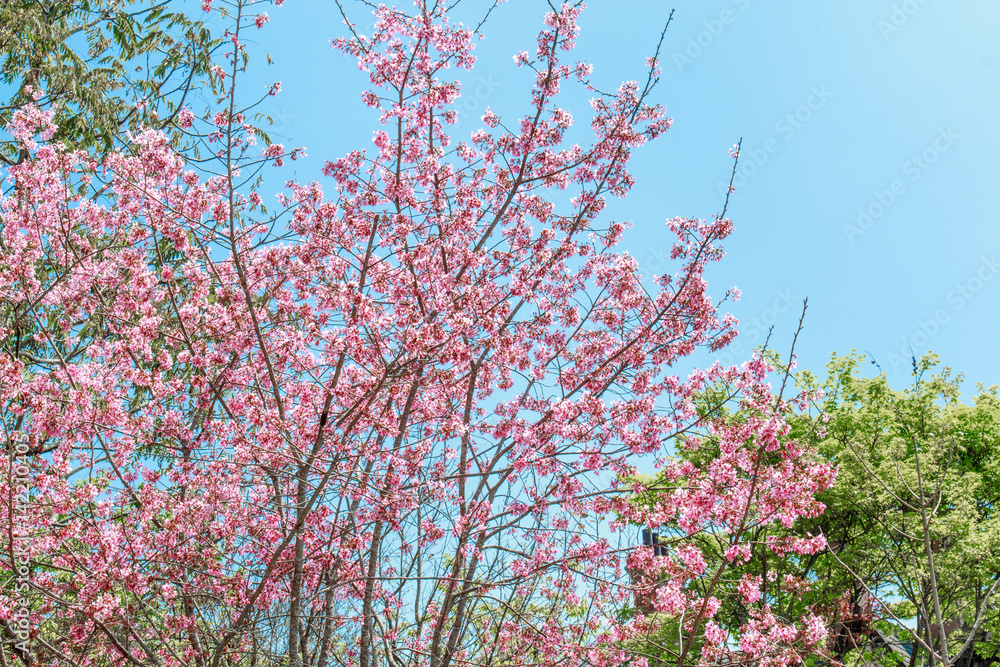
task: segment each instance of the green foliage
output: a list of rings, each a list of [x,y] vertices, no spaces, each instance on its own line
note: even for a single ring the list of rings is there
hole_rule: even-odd
[[[752,558],[743,566],[728,566],[713,594],[723,603],[716,620],[733,637],[747,620],[748,610],[736,588],[743,576],[762,577],[765,598],[777,618],[791,621],[810,611],[829,618],[832,656],[846,664],[903,661],[900,655],[873,648],[874,631],[913,644],[906,628],[914,628],[921,640],[940,649],[938,617],[932,600],[937,596],[952,664],[968,636],[974,635],[976,653],[987,658],[1000,655],[1000,587],[994,588],[1000,578],[1000,516],[996,510],[1000,494],[1000,398],[997,387],[979,388],[970,404],[960,400],[960,378],[944,367],[934,375],[939,360],[933,354],[915,362],[913,387],[901,390],[891,388],[884,373],[867,378],[862,372],[869,366],[861,355],[832,356],[824,380],[805,370],[795,377],[801,389],[822,393],[809,410],[789,416],[793,439],[817,450],[840,468],[835,486],[818,497],[828,507],[822,516],[800,520],[787,529],[771,527],[756,529]],[[825,534],[830,548],[817,554],[777,558],[764,546],[769,538]],[[711,572],[720,566],[728,537],[705,532],[688,537],[665,535],[667,543],[692,542],[702,550]],[[630,501],[647,506],[683,481],[638,477],[629,481],[643,487]],[[665,619],[645,649],[634,647],[639,655],[660,645],[659,659],[666,659],[677,640],[677,619]],[[701,466],[719,454],[711,438],[704,438],[696,450],[678,446],[678,455]],[[714,387],[698,400],[702,412],[718,410],[724,399],[724,388]],[[918,645],[914,665],[926,664],[928,651]],[[974,620],[981,611],[983,616],[979,631],[973,632]],[[724,418],[738,420],[743,416],[734,412]],[[706,582],[692,581],[696,589]]]
[[[800,383],[824,390],[825,397],[816,405],[822,416],[801,415],[797,428],[801,437],[815,437],[822,452],[840,465],[837,484],[823,499],[829,508],[822,518],[801,529],[822,529],[831,544],[823,565],[829,575],[818,583],[854,584],[854,602],[862,598],[857,583],[889,602],[883,615],[897,633],[913,623],[926,644],[940,646],[938,627],[943,623],[949,638],[948,655],[953,658],[970,633],[977,614],[982,610],[988,627],[997,625],[996,597],[987,605],[987,595],[1000,577],[1000,519],[994,509],[1000,494],[1000,405],[997,387],[979,389],[971,404],[960,401],[961,376],[953,377],[948,367],[927,378],[939,363],[935,354],[914,362],[914,386],[901,391],[890,388],[884,374],[866,378],[860,373],[865,360],[855,354],[831,359],[827,380],[820,385],[812,375],[801,374]],[[990,656],[997,651],[997,634],[977,633],[977,652]],[[828,604],[836,588],[824,591]],[[935,610],[934,597],[940,608],[940,618]]]
[[[176,11],[167,11],[168,3],[151,0],[10,0],[0,3],[0,79],[6,87],[8,99],[0,110],[0,123],[5,125],[15,111],[34,100],[29,88],[45,92],[38,104],[56,109],[57,139],[72,147],[107,151],[120,144],[125,131],[143,124],[172,130],[173,115],[193,89],[212,78],[205,76],[210,71],[212,50],[219,44],[206,27]],[[12,141],[0,143],[0,156],[11,163],[23,158]]]

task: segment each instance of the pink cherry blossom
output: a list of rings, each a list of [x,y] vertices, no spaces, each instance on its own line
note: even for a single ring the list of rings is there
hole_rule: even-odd
[[[720,350],[735,337],[736,320],[720,312],[704,275],[734,227],[725,215],[667,220],[673,241],[671,273],[644,285],[635,259],[619,248],[627,226],[604,218],[609,196],[627,197],[635,181],[629,159],[672,125],[647,76],[592,99],[590,117],[576,119],[562,106],[573,91],[588,90],[589,65],[563,63],[579,36],[580,5],[563,4],[544,15],[533,53],[515,57],[536,72],[523,114],[500,120],[488,110],[469,140],[448,136],[445,120],[462,98],[449,68],[472,69],[475,32],[446,16],[444,3],[418,2],[414,13],[379,5],[370,36],[334,40],[370,80],[361,101],[379,113],[373,143],[326,162],[321,181],[289,182],[272,213],[245,174],[305,153],[274,143],[257,152],[236,101],[244,30],[251,14],[236,15],[215,73],[225,103],[208,113],[211,169],[173,150],[163,133],[139,130],[125,149],[98,159],[52,142],[51,115],[31,106],[14,112],[9,130],[31,157],[5,170],[10,187],[1,201],[0,296],[17,316],[2,323],[0,394],[5,430],[26,434],[26,455],[0,473],[0,495],[21,498],[19,479],[30,479],[30,502],[20,509],[35,596],[29,623],[47,643],[46,664],[229,665],[267,653],[292,664],[332,664],[331,649],[347,665],[624,664],[633,645],[657,630],[664,615],[683,620],[680,665],[721,659],[730,650],[715,618],[722,604],[712,584],[749,556],[756,529],[821,513],[815,494],[831,485],[836,471],[789,437],[786,414],[809,397],[776,397],[768,381],[774,370],[760,355],[737,367],[712,366],[678,378],[676,368],[697,349]],[[739,583],[750,616],[734,645],[759,664],[790,665],[822,644],[821,620],[776,618],[761,595],[759,579]],[[688,535],[725,536],[728,562],[710,566]],[[632,480],[639,468],[655,471],[669,489],[640,504]],[[825,543],[816,537],[767,541],[777,556],[817,552]],[[719,450],[703,467],[675,459],[673,445]],[[724,387],[727,400],[707,416],[696,405],[708,387]],[[11,585],[0,592],[0,611],[9,619],[21,601]],[[674,538],[642,547],[640,525]],[[573,124],[590,134],[579,146],[566,143]],[[569,203],[555,204],[554,191],[570,190]],[[97,197],[81,186],[101,182]],[[744,417],[726,420],[724,406]]]

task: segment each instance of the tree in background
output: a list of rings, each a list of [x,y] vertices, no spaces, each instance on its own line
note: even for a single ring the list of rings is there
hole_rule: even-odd
[[[1000,582],[1000,518],[995,511],[1000,495],[1000,405],[997,387],[979,389],[971,404],[960,401],[960,377],[952,377],[948,368],[925,379],[938,363],[934,354],[914,361],[914,385],[903,391],[890,389],[884,373],[870,379],[860,375],[863,358],[851,355],[832,359],[823,388],[824,400],[816,405],[823,413],[811,430],[821,450],[837,462],[841,471],[822,526],[831,544],[827,569],[853,578],[854,603],[867,596],[878,602],[874,627],[911,645],[910,664],[954,665],[976,650],[983,657],[997,657],[998,639],[997,587]],[[871,642],[852,642],[842,648],[870,656]],[[805,386],[815,386],[815,379],[804,374]]]
[[[615,250],[626,225],[600,219],[607,196],[626,197],[634,179],[626,167],[634,149],[665,132],[671,122],[650,98],[658,76],[658,47],[644,82],[626,82],[610,94],[591,86],[589,64],[564,62],[576,39],[579,4],[551,8],[533,50],[515,56],[532,81],[527,114],[510,121],[489,110],[467,142],[448,137],[460,90],[445,70],[473,67],[473,32],[449,21],[440,3],[422,2],[412,14],[380,6],[372,33],[335,41],[371,76],[362,101],[381,113],[371,152],[355,151],[325,165],[331,196],[317,183],[291,184],[282,211],[268,216],[250,176],[264,163],[296,157],[281,145],[259,145],[234,83],[244,68],[246,32],[266,22],[257,2],[216,3],[233,21],[216,74],[223,97],[206,138],[219,173],[201,179],[161,132],[142,130],[125,149],[97,157],[53,140],[55,114],[32,105],[14,111],[10,128],[20,159],[7,170],[14,187],[0,203],[3,219],[0,294],[15,314],[0,328],[0,407],[10,459],[0,491],[8,500],[6,578],[0,608],[7,637],[30,636],[3,656],[25,664],[288,665],[642,665],[631,646],[659,628],[658,614],[682,618],[674,665],[730,658],[716,590],[690,585],[707,577],[716,582],[751,559],[753,530],[819,513],[814,495],[830,486],[834,470],[791,441],[786,416],[810,397],[773,395],[764,359],[675,377],[669,371],[700,345],[719,350],[734,336],[734,322],[709,297],[703,273],[732,229],[724,211],[710,220],[673,218],[675,274],[658,277],[653,295],[642,286],[633,258]],[[743,587],[750,619],[739,642],[761,664],[787,665],[824,648],[826,625],[812,613],[777,623],[750,580]],[[661,551],[615,537],[628,521],[693,535],[710,530],[726,539],[723,561],[708,571],[703,552],[685,543]],[[562,89],[574,85],[593,94],[588,145],[564,145],[573,116],[558,104]],[[628,500],[639,487],[601,482],[603,470],[628,479],[640,464],[659,469],[672,490],[641,506]],[[703,465],[673,459],[664,447],[683,433],[689,449],[711,443],[719,452]],[[776,558],[819,551],[823,537],[789,537],[767,544]],[[698,413],[698,393],[716,383],[728,388],[717,410]],[[101,202],[79,194],[96,181],[107,195]],[[551,190],[570,190],[567,205],[552,204]],[[182,128],[198,122],[182,107],[176,117]],[[647,613],[626,610],[637,595]]]
[[[7,99],[0,111],[0,125],[7,126],[14,112],[30,104],[55,110],[56,139],[70,147],[106,151],[126,145],[125,131],[152,126],[173,132],[173,139],[178,140],[176,113],[196,95],[199,88],[210,82],[211,54],[220,43],[202,22],[188,18],[184,13],[169,9],[170,3],[151,0],[4,0],[0,5],[0,75],[7,90]],[[8,139],[0,150],[0,158],[9,163],[26,158],[16,140]]]
[[[839,662],[905,666],[968,664],[973,651],[982,659],[996,659],[998,646],[997,582],[1000,578],[1000,523],[995,510],[1000,493],[1000,409],[996,388],[980,389],[970,405],[959,400],[960,378],[953,378],[947,369],[925,380],[938,361],[932,355],[914,363],[914,387],[901,391],[891,389],[884,374],[869,378],[860,374],[866,363],[861,355],[834,356],[822,381],[806,370],[797,374],[801,391],[822,396],[788,419],[792,438],[808,451],[818,451],[839,470],[835,485],[817,496],[827,509],[819,516],[801,518],[791,526],[762,526],[753,534],[753,558],[741,569],[732,569],[722,580],[720,622],[732,638],[738,636],[752,614],[743,590],[747,581],[759,582],[761,594],[778,619],[794,618],[810,610],[830,619],[830,656]],[[823,534],[828,542],[827,550],[776,560],[765,546],[777,540]],[[724,562],[725,541],[705,532],[691,539],[713,564]],[[706,465],[718,456],[718,447],[698,448],[683,455],[697,465]],[[702,396],[702,411],[717,401],[717,386]]]
[[[655,666],[674,665],[689,647],[702,646],[709,637],[716,641],[706,652],[717,662],[737,664],[770,664],[831,658],[826,649],[830,611],[813,604],[800,604],[801,592],[809,587],[810,567],[824,552],[825,541],[820,532],[801,529],[802,524],[822,520],[823,502],[794,516],[784,511],[780,496],[760,503],[747,503],[744,517],[735,525],[725,514],[709,515],[695,530],[680,523],[643,531],[656,550],[671,550],[699,563],[686,585],[693,594],[715,601],[717,611],[706,636],[692,635],[686,611],[649,610],[649,604],[637,597],[630,613],[656,611],[651,631],[629,646]],[[675,470],[710,471],[710,476],[734,507],[747,502],[759,487],[779,478],[795,479],[792,469],[824,470],[829,477],[823,489],[831,488],[833,467],[821,461],[816,450],[794,437],[793,424],[807,407],[815,389],[799,392],[795,400],[784,402],[780,398],[792,384],[792,363],[781,364],[776,355],[771,355],[772,365],[783,371],[777,376],[781,389],[770,408],[732,401],[739,393],[739,385],[726,381],[709,382],[692,396],[693,410],[712,426],[704,432],[688,431],[678,433],[673,443],[680,468],[632,476],[626,480],[642,489],[629,501],[637,507],[652,508],[663,504],[665,497],[687,500],[704,482],[697,477],[690,478]],[[755,426],[766,413],[780,408],[784,416],[783,447],[759,438]],[[812,651],[795,651],[796,641],[809,635]],[[783,656],[761,650],[761,646],[787,646]],[[669,583],[654,576],[648,583],[655,591]],[[795,497],[793,489],[782,487],[779,493]],[[817,502],[827,497],[828,492],[816,494]],[[796,625],[796,619],[809,619],[808,624]],[[815,548],[797,548],[808,542]],[[794,340],[790,357],[794,358]]]

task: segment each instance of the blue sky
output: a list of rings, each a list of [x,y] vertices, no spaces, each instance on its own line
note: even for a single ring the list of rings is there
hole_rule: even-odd
[[[593,0],[580,19],[581,32],[574,58],[593,62],[597,81],[610,90],[624,79],[639,78],[672,7],[676,11],[665,42],[662,80],[655,97],[666,106],[675,125],[662,137],[636,153],[632,168],[638,182],[628,198],[611,202],[606,214],[635,224],[624,243],[647,277],[664,271],[671,240],[663,222],[672,216],[708,217],[720,210],[732,164],[727,150],[742,137],[741,165],[728,212],[737,229],[726,245],[727,257],[707,274],[712,294],[720,297],[730,285],[739,286],[744,298],[728,308],[741,320],[741,338],[721,357],[728,363],[743,361],[773,323],[778,350],[787,352],[804,296],[810,305],[798,347],[800,367],[820,372],[833,352],[868,351],[898,388],[909,382],[909,344],[918,355],[930,349],[967,378],[966,396],[977,383],[1000,384],[1000,358],[996,347],[1000,297],[1000,230],[995,199],[1000,168],[1000,3],[990,0],[852,0],[835,3],[762,2],[758,0]],[[332,49],[328,40],[345,32],[339,13],[330,0],[291,0],[269,11],[271,23],[258,33],[250,82],[254,87],[280,79],[284,92],[264,104],[286,146],[307,146],[309,158],[288,165],[269,178],[276,190],[282,179],[321,180],[319,166],[351,149],[369,147],[376,120],[358,99],[367,81],[350,60]],[[529,74],[513,65],[512,54],[530,49],[547,4],[536,0],[510,0],[494,12],[477,47],[477,68],[463,76],[467,112],[454,131],[464,137],[474,129],[486,105],[509,118],[527,111]],[[584,129],[589,109],[582,95],[564,102]],[[478,18],[490,2],[467,0],[460,17],[468,22]],[[345,7],[362,30],[370,21],[364,5],[346,0]],[[275,64],[265,66],[265,49]]]

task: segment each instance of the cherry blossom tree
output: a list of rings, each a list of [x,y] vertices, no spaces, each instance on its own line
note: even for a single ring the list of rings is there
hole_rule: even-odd
[[[155,130],[134,135],[130,149],[97,159],[51,141],[52,113],[28,106],[16,112],[9,130],[30,157],[6,170],[12,191],[1,202],[0,292],[10,314],[0,325],[0,407],[9,462],[0,478],[6,521],[0,612],[4,660],[31,665],[359,665],[643,665],[634,647],[675,617],[682,631],[672,662],[683,665],[743,657],[761,664],[789,664],[826,643],[824,624],[811,616],[775,625],[748,581],[745,595],[758,614],[741,637],[727,637],[713,621],[719,600],[689,584],[706,574],[696,546],[642,547],[631,524],[729,535],[728,563],[749,558],[751,527],[820,513],[815,494],[832,483],[833,470],[790,442],[784,416],[796,402],[771,391],[767,361],[756,357],[739,367],[713,366],[680,379],[673,370],[699,346],[718,351],[736,336],[736,322],[709,297],[704,272],[733,228],[724,211],[708,219],[672,218],[674,272],[645,285],[631,256],[616,249],[628,225],[601,218],[608,196],[626,197],[634,179],[627,166],[633,151],[668,130],[671,122],[651,96],[658,79],[659,46],[643,79],[604,93],[590,82],[590,65],[569,62],[582,4],[551,6],[533,49],[514,58],[535,77],[523,117],[504,119],[487,108],[480,128],[465,140],[448,136],[461,90],[448,68],[472,69],[474,31],[450,21],[442,3],[425,0],[411,12],[379,6],[372,33],[335,40],[371,78],[361,100],[381,114],[373,146],[325,163],[322,183],[289,183],[278,212],[267,213],[246,173],[300,154],[277,145],[259,146],[236,93],[247,33],[267,20],[255,2],[228,5],[230,49],[214,74],[227,94],[214,117],[177,116],[185,127],[209,123],[218,172],[197,171]],[[577,85],[592,94],[589,145],[566,145],[574,115],[559,105],[562,90]],[[632,501],[638,467],[656,471],[674,487],[645,506]],[[701,468],[671,456],[680,435],[688,447],[712,437],[720,454]],[[731,389],[720,401],[739,406],[743,421],[697,404],[701,390],[721,382]],[[822,538],[803,537],[768,545],[778,555],[821,550]],[[100,184],[108,204],[78,194],[84,183]]]

